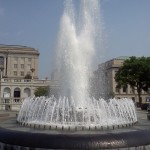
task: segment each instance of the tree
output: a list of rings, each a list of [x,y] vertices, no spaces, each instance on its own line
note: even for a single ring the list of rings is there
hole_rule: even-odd
[[[38,87],[35,91],[34,93],[36,97],[39,96],[48,96],[49,92],[49,87]]]
[[[141,103],[141,94],[142,90],[143,90],[147,92],[150,87],[150,57],[136,57],[132,56],[134,57],[130,57],[130,59],[125,60],[125,61],[122,67],[121,66],[116,74],[115,79],[117,83],[117,87],[120,88],[129,85],[135,90],[137,90],[139,102],[140,105]]]
[[[30,74],[26,74],[24,78],[25,79],[32,79],[32,76]]]

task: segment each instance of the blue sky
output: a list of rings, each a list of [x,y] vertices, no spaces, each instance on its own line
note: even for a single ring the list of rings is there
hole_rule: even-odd
[[[40,53],[39,62],[39,77],[42,78],[46,77],[50,77],[50,74],[53,69],[53,61],[56,41],[57,37],[57,33],[59,29],[59,23],[61,16],[63,12],[63,8],[64,0],[0,0],[0,43],[3,44],[23,45],[32,47],[38,49]],[[150,56],[150,0],[101,0],[101,12],[103,23],[104,30],[105,50],[105,55],[97,54],[98,58],[96,61],[97,65],[102,61],[104,61],[120,56]],[[73,0],[77,6],[79,1],[80,0]]]

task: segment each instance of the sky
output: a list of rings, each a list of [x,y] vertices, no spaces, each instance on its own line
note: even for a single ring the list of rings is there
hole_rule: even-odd
[[[20,45],[32,47],[39,50],[40,54],[39,59],[39,78],[42,79],[46,77],[50,77],[50,75],[54,68],[54,56],[57,38],[59,27],[60,19],[63,13],[64,0],[0,0],[0,44],[13,45]],[[100,0],[100,11],[102,18],[103,29],[104,35],[104,54],[97,53],[98,58],[96,61],[97,67],[99,63],[121,56],[150,56],[150,0]],[[80,0],[73,0],[76,6],[78,5]]]

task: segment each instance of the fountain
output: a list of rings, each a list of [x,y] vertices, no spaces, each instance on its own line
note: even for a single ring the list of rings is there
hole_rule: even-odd
[[[27,124],[31,126],[35,124],[48,126],[52,128],[67,129],[87,129],[85,130],[92,129],[111,128],[116,126],[123,125],[134,124],[137,120],[137,119],[133,102],[131,100],[125,99],[119,100],[111,99],[107,101],[101,98],[97,100],[90,95],[90,87],[89,89],[90,81],[90,72],[92,65],[91,66],[95,53],[96,55],[96,49],[100,49],[101,41],[101,32],[100,11],[99,0],[82,0],[80,8],[79,15],[75,16],[75,12],[72,0],[65,0],[65,8],[60,23],[60,29],[58,38],[56,64],[59,71],[60,94],[62,96],[57,99],[55,97],[45,98],[44,97],[38,98],[30,98],[25,100],[19,113],[17,121],[22,124]]]
[[[128,99],[117,100],[115,99],[110,99],[108,103],[107,101],[103,99],[98,100],[92,99],[87,99],[87,107],[80,108],[75,106],[75,103],[72,97],[72,103],[70,102],[69,104],[68,98],[60,98],[57,100],[56,98],[52,97],[46,99],[45,97],[38,97],[36,98],[29,98],[25,100],[19,113],[17,121],[22,124],[25,124],[29,126],[39,125],[43,125],[48,128],[54,129],[58,129],[63,130],[63,129],[74,130],[96,130],[100,130],[106,128],[115,128],[119,126],[125,126],[136,123],[137,119],[135,110],[134,105],[132,101]]]
[[[56,98],[54,96],[46,97],[34,97],[25,99],[22,105],[17,118],[18,125],[19,123],[18,129],[14,130],[0,129],[0,139],[1,143],[0,148],[7,149],[20,149],[25,146],[28,149],[32,148],[53,149],[126,149],[150,149],[150,130],[140,131],[132,126],[137,122],[137,117],[134,104],[132,100],[126,98],[118,100],[114,99],[104,100],[103,98],[95,99],[90,93],[90,72],[96,51],[96,50],[101,49],[101,35],[102,30],[100,16],[100,5],[99,0],[81,0],[81,5],[79,15],[76,15],[72,0],[65,0],[65,8],[60,23],[60,30],[58,38],[57,56],[56,59],[57,67],[59,71],[60,97]]]

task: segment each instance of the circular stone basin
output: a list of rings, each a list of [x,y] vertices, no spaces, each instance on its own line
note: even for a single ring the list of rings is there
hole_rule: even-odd
[[[24,147],[28,148],[55,149],[119,149],[128,150],[132,149],[133,150],[137,148],[140,149],[144,149],[149,150],[150,148],[150,128],[149,124],[150,124],[149,120],[145,119],[147,118],[146,113],[141,111],[137,111],[138,117],[139,122],[136,125],[124,128],[113,129],[109,130],[97,131],[98,130],[86,131],[82,130],[78,131],[59,130],[55,130],[40,128],[40,129],[21,126],[20,125],[16,123],[16,117],[12,118],[10,118],[6,117],[5,120],[1,121],[0,136],[1,149],[13,148],[15,149]]]

